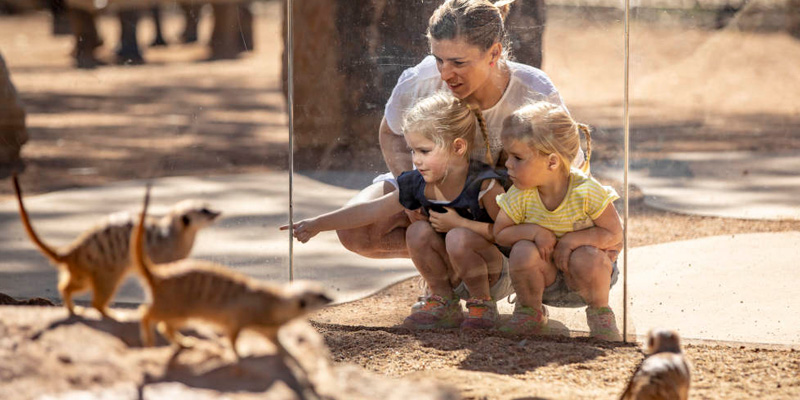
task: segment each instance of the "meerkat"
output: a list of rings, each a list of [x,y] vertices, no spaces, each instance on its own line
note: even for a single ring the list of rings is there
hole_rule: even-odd
[[[646,353],[648,354],[631,378],[626,389],[622,395],[620,400],[687,400],[691,379],[690,372],[690,364],[685,358],[681,348],[679,335],[674,331],[666,329],[654,329],[649,332]]]
[[[235,343],[243,329],[249,329],[260,333],[275,345],[281,355],[291,357],[278,340],[278,331],[282,325],[309,312],[323,307],[332,301],[325,293],[321,286],[311,282],[295,282],[286,286],[257,280],[220,264],[196,259],[184,259],[171,263],[154,265],[143,249],[143,227],[149,202],[150,190],[148,185],[141,215],[131,238],[131,257],[151,295],[152,302],[141,306],[140,334],[144,346],[153,346],[153,328],[154,323],[167,339],[181,348],[191,347],[192,342],[177,331],[190,320],[202,321],[217,326],[227,338],[238,362],[240,356]]]
[[[25,230],[32,241],[45,256],[59,269],[58,290],[71,316],[77,313],[73,301],[73,295],[88,290],[93,292],[92,306],[98,310],[104,317],[113,318],[107,307],[121,281],[132,268],[129,246],[134,219],[129,213],[119,213],[111,215],[82,234],[70,244],[58,249],[47,244],[35,233],[24,205],[18,178],[14,173],[12,180],[18,203],[21,220]],[[146,223],[146,248],[151,257],[159,262],[170,262],[187,257],[192,249],[197,232],[213,223],[221,213],[211,209],[197,201],[185,200],[176,204],[168,214],[159,219],[151,218]]]

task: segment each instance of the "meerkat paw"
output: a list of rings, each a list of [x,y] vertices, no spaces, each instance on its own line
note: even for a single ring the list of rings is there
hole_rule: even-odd
[[[87,313],[87,308],[81,306],[75,305],[74,305],[70,307],[67,307],[68,312],[70,317],[85,317]]]
[[[98,309],[103,319],[106,319],[114,321],[119,321],[121,317],[121,315],[115,311],[110,309],[104,309],[102,310]]]

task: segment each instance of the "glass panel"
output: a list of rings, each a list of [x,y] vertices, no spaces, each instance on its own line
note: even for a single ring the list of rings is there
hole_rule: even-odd
[[[631,202],[630,242],[632,300],[636,306],[632,316],[638,326],[662,325],[677,328],[684,337],[731,341],[797,344],[800,337],[798,314],[800,297],[794,289],[800,282],[792,260],[796,252],[800,199],[798,181],[800,138],[797,57],[800,43],[787,32],[797,32],[797,20],[785,16],[797,15],[797,3],[764,1],[732,2],[701,1],[692,3],[666,2],[658,8],[638,7],[634,10],[631,49],[632,88],[630,181],[636,187]]]
[[[414,8],[402,1],[328,1],[294,0],[294,133],[295,181],[294,208],[297,221],[337,209],[360,194],[356,201],[378,197],[392,186],[370,185],[374,177],[389,171],[382,155],[378,136],[382,117],[387,116],[385,147],[397,146],[398,154],[409,154],[401,128],[404,113],[419,99],[439,88],[449,92],[433,59],[424,60],[431,50],[424,34],[431,14],[441,1],[415,2]],[[512,53],[520,63],[541,67],[551,79],[575,120],[592,126],[592,170],[602,183],[613,186],[621,197],[624,193],[621,174],[623,152],[622,117],[623,85],[622,8],[615,8],[582,12],[579,7],[548,3],[547,19],[545,24],[542,2],[529,1],[513,6],[507,20]],[[402,280],[375,300],[392,298],[392,306],[370,308],[369,315],[336,316],[338,324],[389,326],[401,324],[423,290],[416,285],[418,272],[407,256],[405,242],[405,215],[382,217],[382,225],[338,235],[332,231],[324,231],[306,243],[293,246],[296,276],[321,280],[335,288],[338,301],[354,300]],[[504,118],[534,95],[512,91],[516,99],[503,98],[501,106],[492,107],[506,91],[502,79],[500,84],[491,83],[499,94],[493,101],[480,95],[469,99],[481,101],[489,122],[489,133],[499,150],[499,134]],[[584,336],[588,332],[584,308],[550,308],[552,326]],[[622,322],[622,276],[611,291],[611,305]],[[405,74],[405,92],[397,92],[387,115],[383,113],[403,70],[419,65],[417,71]],[[548,90],[515,76],[513,85],[548,94]],[[461,92],[474,76],[451,78],[456,93]],[[500,311],[507,316],[514,308],[501,296]],[[497,67],[486,59],[487,66],[466,66],[465,70]],[[482,136],[474,144],[484,160]],[[408,157],[404,168],[396,167],[395,174],[412,167]],[[621,200],[614,204],[621,216],[624,211]],[[453,63],[452,56],[443,56],[444,64]],[[443,55],[452,50],[439,48]],[[478,69],[478,76],[487,69]]]
[[[150,213],[163,216],[178,200],[197,199],[222,212],[221,217],[198,233],[190,256],[216,261],[261,278],[288,280],[288,245],[285,234],[276,228],[288,219],[288,132],[284,98],[281,88],[281,4],[275,0],[239,6],[233,3],[188,7],[165,1],[156,9],[133,10],[134,2],[110,2],[105,9],[85,11],[101,2],[73,3],[74,9],[54,20],[50,12],[39,10],[0,16],[0,48],[27,119],[27,142],[22,147],[20,180],[32,224],[44,242],[55,247],[66,245],[109,213],[140,210],[146,179],[154,179]],[[9,179],[3,180],[0,209],[2,268],[0,272],[0,291],[16,298],[43,297],[60,302],[56,287],[57,273],[23,231]],[[132,278],[119,289],[114,302],[124,305],[141,302],[144,294]],[[0,170],[6,179],[13,167],[4,164]],[[160,26],[163,43],[157,43],[156,26]],[[79,303],[89,301],[89,294],[78,297]],[[175,227],[181,226],[183,219],[175,218]]]

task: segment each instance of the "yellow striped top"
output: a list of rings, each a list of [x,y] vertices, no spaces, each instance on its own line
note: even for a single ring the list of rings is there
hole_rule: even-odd
[[[609,204],[620,197],[612,187],[603,185],[574,166],[570,171],[568,192],[562,202],[554,211],[549,211],[542,202],[537,188],[522,190],[512,187],[504,194],[498,195],[497,202],[501,208],[516,224],[529,223],[536,224],[552,231],[558,239],[566,233],[592,227],[595,219],[599,218]]]

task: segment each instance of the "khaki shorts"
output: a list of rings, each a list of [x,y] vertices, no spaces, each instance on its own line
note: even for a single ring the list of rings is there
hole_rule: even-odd
[[[514,289],[511,282],[507,257],[503,256],[503,263],[500,276],[498,280],[490,289],[490,297],[495,301],[502,299],[514,293]],[[471,298],[470,294],[463,280],[454,290],[454,292],[459,298],[467,300],[467,299]]]

